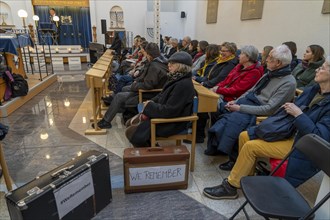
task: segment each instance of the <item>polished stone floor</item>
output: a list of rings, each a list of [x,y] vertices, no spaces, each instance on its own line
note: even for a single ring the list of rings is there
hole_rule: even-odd
[[[84,135],[84,131],[91,126],[89,120],[92,114],[90,93],[86,87],[82,74],[68,77],[59,76],[59,82],[54,84],[35,97],[7,118],[2,118],[1,122],[10,126],[10,131],[3,142],[5,154],[11,176],[16,187],[20,186],[34,178],[62,164],[83,152],[93,149],[108,153],[110,158],[111,178],[113,190],[113,202],[99,213],[94,219],[225,219],[231,216],[244,200],[241,191],[239,199],[233,200],[211,200],[202,195],[202,188],[219,184],[230,173],[219,170],[218,164],[225,161],[226,157],[208,157],[203,154],[206,144],[197,144],[197,151],[195,172],[190,173],[188,190],[176,190],[159,192],[124,194],[123,189],[123,175],[122,162],[123,150],[130,146],[124,135],[125,129],[119,113],[112,122],[113,128],[108,130],[106,135]],[[314,178],[301,190],[308,195],[312,204],[315,198],[320,178]],[[0,202],[0,220],[10,219],[5,206],[4,195],[2,192]],[[260,219],[251,208],[247,207],[248,213],[255,219]],[[0,191],[6,191],[2,179]],[[241,213],[237,219],[246,219]]]

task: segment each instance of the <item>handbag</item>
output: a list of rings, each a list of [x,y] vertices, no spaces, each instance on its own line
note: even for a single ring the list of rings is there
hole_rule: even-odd
[[[295,119],[296,118],[291,115],[287,114],[284,109],[281,109],[278,113],[278,114],[272,116],[263,121],[257,126],[256,125],[255,132],[256,136],[261,139],[266,141],[271,142],[282,140],[289,138],[293,136],[296,130],[296,129],[293,123]]]
[[[1,123],[0,124],[0,140],[3,140],[8,132],[9,131],[9,127]]]

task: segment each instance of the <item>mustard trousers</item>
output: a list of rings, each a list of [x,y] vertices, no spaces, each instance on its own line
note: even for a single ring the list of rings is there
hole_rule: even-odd
[[[256,159],[259,157],[262,157],[278,159],[283,159],[290,151],[292,147],[294,139],[293,137],[285,140],[273,142],[267,142],[260,139],[250,140],[247,131],[245,131],[240,134],[239,139],[239,154],[236,162],[228,178],[228,182],[235,187],[240,188],[240,179],[245,176],[254,173]]]

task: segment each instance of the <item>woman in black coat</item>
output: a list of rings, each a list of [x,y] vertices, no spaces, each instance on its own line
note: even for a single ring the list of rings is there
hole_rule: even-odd
[[[151,134],[150,127],[150,119],[155,118],[168,118],[188,116],[192,114],[193,100],[195,93],[194,87],[191,79],[192,73],[191,75],[192,58],[187,52],[177,52],[171,56],[168,62],[169,71],[168,76],[168,81],[163,88],[162,92],[151,100],[144,102],[144,106],[143,113],[148,119],[139,124],[137,127],[132,126],[126,130],[126,135],[130,142],[136,147],[145,147],[150,146],[150,138]],[[188,127],[186,122],[181,123],[173,123],[158,125],[157,128],[157,136],[164,137],[170,136],[179,133]]]

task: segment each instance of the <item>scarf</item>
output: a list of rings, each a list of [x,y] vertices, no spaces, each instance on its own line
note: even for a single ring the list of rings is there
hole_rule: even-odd
[[[207,61],[204,62],[204,66],[198,70],[198,74],[200,77],[204,77],[205,71],[208,65],[214,62],[219,58],[217,56],[216,58],[212,60],[207,62]]]
[[[202,56],[205,54],[202,52],[198,52],[194,57],[193,59],[193,63]]]
[[[254,88],[254,91],[256,95],[258,95],[262,92],[260,91],[265,88],[271,80],[272,78],[276,77],[280,77],[284,76],[289,75],[291,74],[291,70],[290,65],[288,65],[284,67],[283,68],[272,71],[267,71],[269,72],[265,74],[264,77],[261,78]]]
[[[172,73],[170,72],[167,74],[168,78],[168,82],[170,82],[178,79],[182,77],[187,74],[189,73],[184,73],[178,72]]]
[[[224,58],[220,55],[218,59],[217,60],[217,64],[223,63],[233,59],[235,58],[235,55],[231,55],[225,58]]]
[[[302,62],[302,66],[303,70],[307,69],[309,64],[309,62],[304,60]]]

